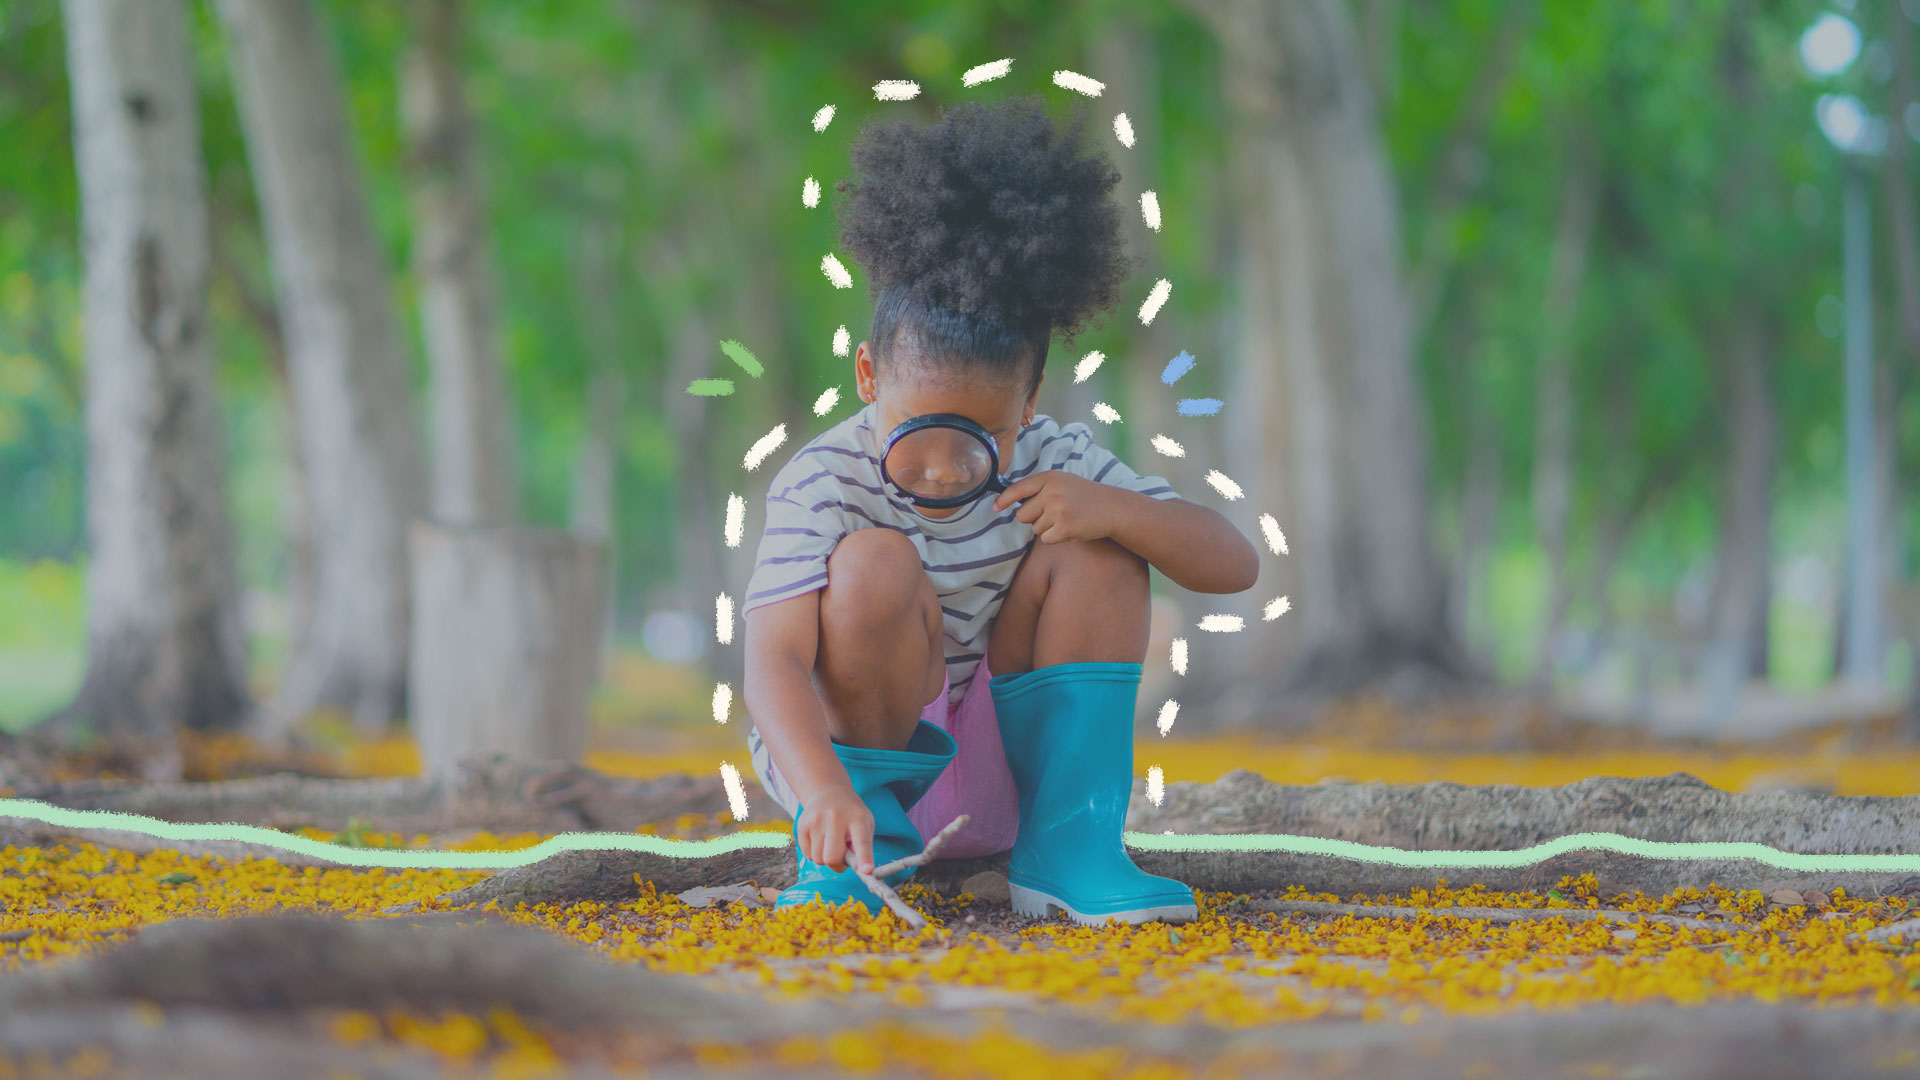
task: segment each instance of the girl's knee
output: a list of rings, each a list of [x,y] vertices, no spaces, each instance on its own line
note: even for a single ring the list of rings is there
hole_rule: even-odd
[[[893,530],[875,527],[856,531],[839,540],[828,559],[828,584],[822,599],[823,613],[831,608],[839,618],[851,617],[862,623],[896,624],[910,615],[917,624],[923,615],[922,602],[933,599],[931,584],[925,574],[917,550],[905,534]]]

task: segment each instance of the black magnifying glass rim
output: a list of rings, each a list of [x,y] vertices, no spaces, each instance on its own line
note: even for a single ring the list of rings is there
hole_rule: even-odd
[[[883,478],[901,496],[918,506],[931,509],[951,508],[971,503],[986,493],[1004,491],[1007,485],[1001,476],[997,448],[990,434],[982,425],[958,413],[932,413],[910,418],[895,428],[889,436],[881,456],[880,465]],[[990,456],[990,474],[978,486],[964,495],[940,497],[922,496],[906,490],[893,480],[886,466],[886,459],[894,445],[904,436],[926,427],[949,427],[968,433],[984,444]]]

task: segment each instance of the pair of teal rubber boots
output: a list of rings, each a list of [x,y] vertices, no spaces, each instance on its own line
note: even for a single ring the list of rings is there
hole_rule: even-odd
[[[1010,856],[1009,880],[1012,906],[1017,914],[1043,918],[1062,911],[1079,923],[1187,921],[1198,916],[1193,891],[1181,882],[1139,871],[1128,856],[1122,838],[1133,778],[1132,722],[1142,668],[1139,663],[1081,662],[1046,666],[1028,672],[994,676],[990,683],[1001,739],[1018,795],[1019,829]],[[876,866],[919,852],[925,842],[907,816],[958,750],[950,734],[922,720],[904,751],[889,751],[833,745],[855,788],[874,816],[873,858]],[[778,908],[819,900],[836,905],[855,898],[877,913],[883,904],[851,871],[830,871],[800,855],[798,882],[775,901]],[[912,878],[912,867],[884,879],[895,887]]]

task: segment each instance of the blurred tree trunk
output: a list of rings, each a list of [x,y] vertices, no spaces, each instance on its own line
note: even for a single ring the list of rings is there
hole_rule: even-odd
[[[1887,140],[1885,164],[1881,172],[1888,238],[1895,273],[1898,340],[1907,362],[1901,385],[1920,368],[1920,223],[1915,222],[1913,152],[1907,140],[1892,136]],[[1913,105],[1920,102],[1920,75],[1916,74],[1913,52],[1914,26],[1899,3],[1883,4],[1888,22],[1887,37],[1893,62],[1887,115],[1890,125],[1899,123]]]
[[[1903,3],[1884,3],[1892,62],[1887,119],[1890,129],[1882,175],[1888,241],[1895,270],[1898,351],[1905,353],[1904,361],[1890,364],[1891,393],[1885,396],[1896,420],[1898,405],[1920,374],[1920,224],[1916,224],[1912,147],[1899,136],[1899,124],[1920,101],[1920,76],[1916,76],[1913,39],[1916,31]],[[1884,534],[1891,542],[1887,553],[1892,560],[1889,585],[1904,584],[1906,573],[1903,492],[1890,474],[1884,480],[1888,497],[1882,504]],[[1912,679],[1910,712],[1915,737],[1920,738],[1920,671]],[[1886,430],[1896,441],[1890,446],[1889,465],[1899,463],[1896,425],[1889,423]],[[1909,640],[1910,654],[1920,661],[1920,640]]]
[[[1715,712],[1724,715],[1747,680],[1768,675],[1772,546],[1773,485],[1779,453],[1779,407],[1774,386],[1779,330],[1766,308],[1763,281],[1744,271],[1734,284],[1743,294],[1735,301],[1732,320],[1720,336],[1728,347],[1717,366],[1724,429],[1730,434],[1720,506],[1716,570],[1708,607],[1708,662],[1704,675]],[[1739,109],[1757,109],[1760,97],[1751,45],[1751,24],[1744,4],[1730,10],[1721,51],[1721,74],[1728,96]],[[1756,166],[1759,147],[1738,152],[1723,185],[1722,205],[1741,220],[1753,213],[1752,187],[1765,172]],[[1731,243],[1747,268],[1762,262],[1737,238]]]
[[[1532,507],[1536,534],[1548,562],[1549,606],[1533,678],[1536,691],[1550,691],[1556,647],[1576,591],[1568,554],[1568,531],[1571,512],[1573,425],[1573,365],[1572,341],[1596,214],[1597,179],[1585,148],[1577,148],[1570,157],[1555,229],[1542,322],[1542,344],[1536,380],[1535,443],[1532,484]]]
[[[414,609],[410,695],[412,725],[424,777],[452,777],[464,759],[499,752],[517,760],[578,762],[589,741],[587,704],[595,674],[599,619],[601,545],[564,531],[513,527],[445,527],[421,521],[411,529]]]
[[[678,576],[669,593],[675,597],[675,607],[698,616],[709,615],[720,591],[737,592],[736,610],[744,598],[744,582],[730,590],[723,584],[722,561],[725,493],[730,490],[746,495],[746,488],[737,481],[729,487],[721,482],[713,467],[712,432],[713,400],[687,395],[686,386],[709,371],[719,338],[698,308],[690,309],[672,333],[667,377],[661,389],[660,409],[667,418],[679,472],[676,485],[675,547]],[[756,537],[750,528],[740,547],[750,553]]]
[[[1477,306],[1469,302],[1453,322],[1458,336],[1448,343],[1447,363],[1464,402],[1460,406],[1466,429],[1464,475],[1461,487],[1460,538],[1449,610],[1457,634],[1474,651],[1491,656],[1495,644],[1488,621],[1484,617],[1486,611],[1490,558],[1498,533],[1502,471],[1498,415],[1489,389],[1480,382],[1475,346],[1477,331]]]
[[[575,534],[601,545],[603,591],[599,650],[602,666],[611,652],[614,640],[618,567],[616,534],[618,474],[620,459],[621,417],[626,395],[626,375],[620,354],[618,321],[615,308],[617,289],[604,222],[588,221],[580,229],[576,270],[581,322],[588,351],[589,371],[585,406],[586,430],[574,463],[570,526]]]
[[[754,230],[727,216],[734,206],[758,207],[769,201],[763,189],[736,201],[712,176],[741,172],[738,161],[728,157],[740,144],[730,137],[722,145],[722,161],[709,176],[696,171],[683,123],[708,122],[727,129],[760,122],[737,80],[712,90],[697,82],[708,65],[721,62],[709,9],[641,1],[628,9],[643,35],[677,41],[673,56],[640,77],[633,111],[635,144],[656,188],[655,204],[676,207],[635,254],[635,272],[655,294],[655,310],[679,313],[676,321],[660,328],[662,358],[644,391],[654,397],[674,450],[672,523],[675,572],[655,590],[650,605],[686,612],[711,625],[717,596],[725,590],[740,608],[747,575],[729,576],[729,559],[753,559],[760,502],[739,466],[748,445],[764,428],[729,453],[733,468],[724,465],[718,449],[729,419],[744,425],[763,387],[727,362],[717,347],[720,339],[736,338],[764,359],[770,346],[743,328],[723,328],[711,305],[716,296],[735,296],[748,286],[734,271],[763,260],[764,252],[749,249]],[[701,660],[740,691],[741,649],[717,646],[709,629]],[[750,510],[740,550],[726,549],[723,534],[725,502],[730,491],[741,495]],[[688,395],[688,384],[711,374],[733,379],[737,390],[724,400]],[[791,439],[774,458],[796,449]],[[771,461],[756,476],[764,485]]]
[[[1901,527],[1898,473],[1898,404],[1893,387],[1899,379],[1887,364],[1876,364],[1873,374],[1873,403],[1874,429],[1871,450],[1875,475],[1871,497],[1878,545],[1875,584],[1886,598],[1903,579],[1902,559],[1906,539]],[[1851,608],[1845,588],[1841,590],[1835,604],[1835,631],[1832,654],[1832,678],[1844,678],[1852,645],[1847,629]],[[1901,629],[1895,624],[1893,609],[1883,600],[1880,642],[1886,647]],[[1841,559],[1841,581],[1846,581],[1846,558]]]
[[[1774,378],[1777,331],[1763,311],[1750,303],[1742,305],[1728,333],[1729,355],[1722,366],[1724,411],[1730,442],[1725,458],[1715,577],[1709,604],[1709,645],[1729,676],[1743,682],[1750,677],[1764,678],[1769,670],[1769,617],[1771,591],[1773,483],[1779,451],[1779,420]]]
[[[154,743],[156,776],[179,776],[178,750],[166,748],[179,729],[234,731],[249,718],[244,639],[211,352],[207,303],[210,235],[186,5],[178,0],[69,0],[64,4],[82,221],[87,392],[88,660],[78,697],[47,728],[48,735],[87,734]]]
[[[315,562],[314,603],[300,651],[291,658],[270,718],[270,734],[282,734],[310,710],[329,707],[346,710],[364,735],[383,735],[405,708],[409,597],[405,527],[420,508],[419,453],[414,398],[385,265],[375,239],[345,107],[345,92],[334,49],[309,0],[218,0],[216,7],[227,36],[239,110],[270,251],[312,493]]]
[[[1410,363],[1396,198],[1371,90],[1348,11],[1338,0],[1269,4],[1247,0],[1196,3],[1214,23],[1222,50],[1238,198],[1247,226],[1240,370],[1247,380],[1233,407],[1260,413],[1259,443],[1248,447],[1244,483],[1257,511],[1272,512],[1299,538],[1293,549],[1305,583],[1293,606],[1304,641],[1278,685],[1314,695],[1339,694],[1380,682],[1418,693],[1453,681],[1471,667],[1444,615],[1444,582],[1430,539],[1428,429]],[[1254,685],[1273,677],[1268,663],[1240,672],[1245,709],[1270,696]]]
[[[225,238],[230,235],[216,206],[210,218],[212,267],[230,285],[241,308],[258,333],[272,373],[281,422],[279,436],[284,467],[278,497],[286,556],[283,582],[282,627],[287,655],[297,654],[310,619],[314,561],[309,488],[299,432],[300,424],[286,359],[286,345],[277,310],[271,298],[260,293],[227,247]]]
[[[404,58],[400,82],[416,237],[412,256],[419,283],[423,335],[429,367],[433,445],[430,508],[436,519],[448,524],[509,524],[519,519],[516,439],[504,382],[497,319],[495,268],[484,211],[473,121],[461,82],[466,0],[422,0],[410,7],[414,38]]]
[[[1399,90],[1398,28],[1405,0],[1364,0],[1360,17],[1364,50],[1376,100],[1385,108],[1391,109],[1396,102]]]
[[[1489,174],[1484,146],[1494,113],[1512,73],[1514,57],[1536,9],[1530,4],[1505,5],[1492,42],[1476,70],[1474,81],[1439,153],[1430,185],[1421,206],[1425,225],[1406,289],[1410,336],[1415,354],[1434,322],[1449,278],[1458,258],[1458,212]],[[1395,0],[1373,0],[1375,11],[1395,5]]]

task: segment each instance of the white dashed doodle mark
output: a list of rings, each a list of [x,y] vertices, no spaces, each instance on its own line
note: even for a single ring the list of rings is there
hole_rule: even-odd
[[[786,428],[784,423],[778,425],[767,434],[753,444],[746,455],[744,466],[747,471],[754,471],[764,460],[767,456],[784,443],[786,436]]]
[[[967,70],[962,77],[963,86],[970,87],[1005,76],[1009,73],[1012,62],[1011,57],[976,66]]]
[[[741,779],[737,769],[729,763],[723,762],[720,767],[724,785],[729,801],[730,811],[736,821],[743,821],[747,819],[749,812]]]
[[[730,548],[737,548],[741,545],[744,535],[745,501],[738,493],[730,493],[727,503],[724,529],[726,545]]]

